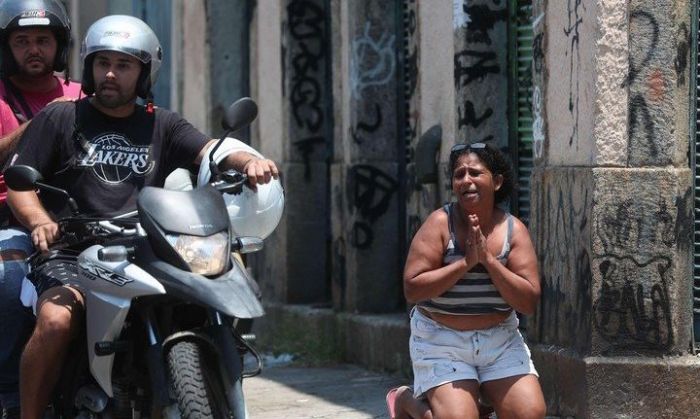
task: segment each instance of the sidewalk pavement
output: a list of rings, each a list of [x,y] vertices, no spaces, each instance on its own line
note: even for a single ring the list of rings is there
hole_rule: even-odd
[[[371,372],[355,366],[343,365],[320,368],[300,367],[288,364],[266,366],[260,376],[244,379],[244,392],[250,419],[292,419],[315,418],[336,418],[347,419],[388,418],[385,400],[386,391],[391,388],[401,384],[405,384],[407,380]]]

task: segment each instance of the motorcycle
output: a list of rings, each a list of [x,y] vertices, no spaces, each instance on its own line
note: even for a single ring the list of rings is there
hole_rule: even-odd
[[[240,194],[246,186],[246,175],[233,171],[218,173],[212,151],[209,157],[215,181],[189,191],[174,191],[146,186],[138,196],[137,211],[111,218],[98,218],[81,215],[74,200],[64,191],[44,183],[39,172],[29,166],[13,166],[4,173],[7,184],[14,190],[36,190],[64,195],[73,215],[60,220],[61,239],[44,254],[36,253],[30,257],[30,275],[47,275],[79,290],[84,295],[86,327],[72,349],[53,393],[50,414],[56,418],[246,418],[247,414],[242,387],[243,378],[258,374],[263,365],[251,343],[234,328],[237,321],[263,316],[264,311],[245,269],[233,260],[232,252],[248,253],[262,249],[262,239],[234,234],[222,194]],[[250,123],[257,116],[257,106],[250,98],[233,103],[227,112],[225,125],[231,133]],[[251,371],[244,371],[243,357],[250,353],[257,364]]]

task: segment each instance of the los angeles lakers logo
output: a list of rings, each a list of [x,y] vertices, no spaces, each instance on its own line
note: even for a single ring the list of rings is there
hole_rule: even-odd
[[[88,143],[89,149],[79,160],[78,166],[91,167],[96,176],[106,183],[121,183],[133,176],[144,176],[153,169],[154,162],[149,159],[150,146],[140,145],[133,146],[124,136],[114,133],[108,133],[95,138]]]

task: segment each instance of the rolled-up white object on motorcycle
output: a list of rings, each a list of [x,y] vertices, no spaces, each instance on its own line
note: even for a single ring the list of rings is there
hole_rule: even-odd
[[[271,234],[279,223],[283,212],[284,204],[284,192],[279,179],[272,179],[268,184],[257,184],[257,193],[245,186],[241,193],[235,195],[225,194],[223,196],[234,232],[242,236],[252,236],[264,238]],[[227,137],[215,153],[214,160],[218,165],[227,156],[232,153],[243,151],[259,158],[265,158],[259,152],[246,144],[236,139]],[[202,185],[209,182],[211,175],[208,162],[211,148],[207,148],[205,156],[205,160],[200,165],[197,184]]]

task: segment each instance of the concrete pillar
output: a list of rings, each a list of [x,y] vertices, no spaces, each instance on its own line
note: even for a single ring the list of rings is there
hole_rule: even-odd
[[[258,3],[258,7],[253,8],[250,26],[250,83],[251,97],[255,99],[259,108],[259,115],[252,127],[252,145],[266,156],[279,164],[283,168],[286,145],[288,139],[282,123],[283,118],[282,53],[282,20],[283,6],[281,0],[268,0]],[[248,260],[263,291],[264,300],[285,302],[288,275],[287,238],[287,217],[283,216],[279,226],[266,241],[263,251],[250,256]],[[291,197],[289,184],[284,177],[288,210]]]
[[[208,75],[210,79],[211,97],[211,111],[209,115],[211,128],[210,135],[218,137],[224,133],[221,125],[221,121],[230,104],[241,97],[249,96],[249,49],[250,45],[249,36],[249,22],[251,10],[251,0],[208,0],[205,5],[208,13],[207,20],[207,30],[209,46],[209,64]],[[241,139],[248,142],[249,138],[247,130],[236,135]]]
[[[643,1],[639,0],[557,1],[535,1],[534,93],[533,98],[536,169],[533,175],[531,230],[539,257],[543,291],[540,309],[528,321],[528,334],[535,363],[540,373],[550,415],[585,417],[685,417],[700,407],[695,391],[700,383],[700,363],[692,353],[692,309],[691,304],[692,174],[688,167],[689,51],[690,2],[686,0]]]
[[[276,301],[291,303],[314,303],[327,301],[330,296],[328,274],[328,257],[330,218],[329,203],[329,171],[328,160],[331,148],[330,136],[332,124],[329,75],[328,22],[325,0],[268,0],[257,3],[254,37],[257,46],[254,58],[256,66],[254,88],[262,105],[261,118],[256,127],[261,143],[281,165],[286,195],[285,212],[282,223],[268,243],[272,246],[263,261],[256,259],[256,267],[262,274],[262,285]],[[268,135],[280,140],[274,145],[267,139]]]
[[[452,75],[454,50],[452,42],[443,42],[453,38],[453,26],[444,24],[453,20],[453,6],[448,2],[435,2],[428,4],[417,1],[410,1],[404,13],[404,31],[407,37],[405,56],[406,121],[407,161],[406,175],[407,203],[407,246],[426,217],[450,197],[444,189],[444,171],[439,163],[447,159],[447,151],[454,141],[456,128],[454,79]],[[436,156],[432,154],[433,150],[429,147],[430,137],[439,134],[439,146]],[[428,167],[422,166],[418,159],[433,161],[434,165],[426,174]],[[429,156],[422,155],[426,149],[431,152]],[[432,47],[441,44],[440,48]]]
[[[186,119],[203,132],[210,133],[212,128],[210,118],[211,110],[209,69],[211,64],[209,60],[207,21],[207,8],[202,6],[199,2],[192,2],[184,1],[180,4],[173,7],[181,7],[180,35],[177,39],[173,37],[173,42],[181,44],[182,61],[182,67],[175,75],[174,80],[180,80],[182,104],[181,113]]]
[[[453,1],[454,68],[455,102],[457,126],[455,143],[491,141],[503,147],[508,146],[507,102],[508,87],[507,54],[507,23],[508,17],[507,2],[490,0]]]
[[[400,34],[398,25],[401,11],[399,1],[378,2],[366,0],[349,2],[333,0],[334,45],[333,74],[340,78],[334,85],[335,132],[334,157],[331,173],[333,212],[333,256],[334,260],[333,291],[334,308],[352,311],[381,312],[395,310],[402,301],[400,288],[402,251],[400,236],[400,177],[405,141],[399,126],[398,89]]]

